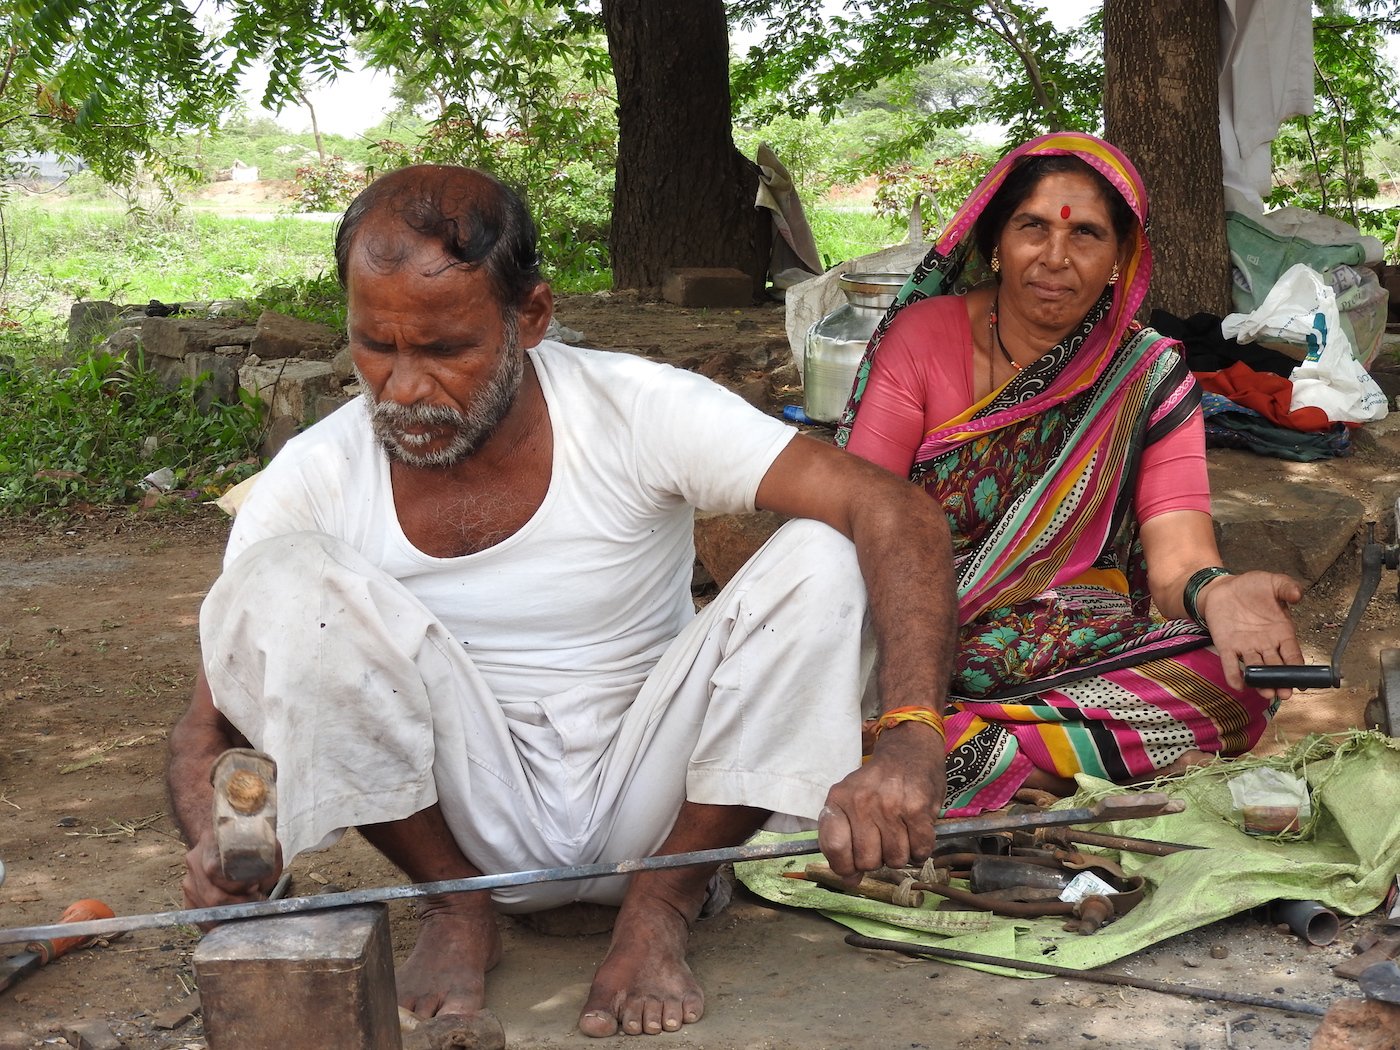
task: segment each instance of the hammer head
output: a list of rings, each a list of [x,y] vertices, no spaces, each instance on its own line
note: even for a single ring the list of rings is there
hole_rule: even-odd
[[[216,761],[211,771],[213,789],[213,827],[223,876],[234,882],[255,882],[266,878],[276,871],[277,842],[276,835],[276,764],[270,756],[251,749],[237,748],[225,751]]]

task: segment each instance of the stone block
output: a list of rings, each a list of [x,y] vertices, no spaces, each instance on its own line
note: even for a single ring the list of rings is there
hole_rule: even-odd
[[[664,299],[676,305],[691,307],[736,307],[753,305],[755,297],[754,282],[748,275],[735,268],[679,268],[668,271],[663,281],[662,294]]]
[[[734,514],[697,513],[694,528],[694,539],[697,558],[721,589],[787,519],[773,512],[759,511],[754,513]]]
[[[203,938],[192,958],[200,989],[206,1041],[210,1050],[402,1050],[387,909],[382,905],[369,905],[258,919],[220,926]]]
[[[236,404],[239,385],[239,367],[236,360],[213,351],[200,351],[188,355],[184,360],[187,377],[193,380],[203,380],[196,386],[194,396],[198,410],[203,414],[208,414],[215,404]]]
[[[1400,1050],[1400,1006],[1375,1000],[1343,998],[1332,1003],[1309,1044],[1311,1050]]]
[[[339,385],[335,380],[331,364],[325,361],[307,361],[294,358],[288,358],[268,363],[244,364],[239,370],[239,385],[263,400],[268,407],[268,417],[288,416],[301,425],[313,421],[313,408],[318,397],[339,393]]]
[[[117,322],[121,309],[114,303],[107,301],[75,302],[71,307],[67,331],[66,351],[70,354],[91,346],[106,336]]]
[[[344,395],[332,394],[317,397],[313,406],[313,421],[318,422],[349,403],[353,399]]]
[[[163,387],[167,390],[177,390],[188,374],[185,361],[181,358],[174,358],[155,355],[144,355],[145,367],[154,372]],[[134,365],[140,355],[139,345],[128,352],[127,359]]]
[[[1302,485],[1293,480],[1269,480],[1246,468],[1250,453],[1226,450],[1212,454],[1208,464],[1215,529],[1224,564],[1239,571],[1258,569],[1288,573],[1307,586],[1317,582],[1347,548],[1363,522],[1366,508],[1357,500],[1336,491]]]
[[[300,426],[297,421],[287,416],[279,416],[271,419],[267,426],[259,450],[262,457],[269,460],[275,456],[287,443],[300,432]]]
[[[332,360],[332,365],[336,378],[343,383],[348,381],[354,376],[355,372],[352,352],[348,344],[337,351]]]
[[[123,325],[111,333],[101,344],[101,349],[113,356],[123,356],[134,363],[136,357],[142,349],[139,326],[133,325]]]
[[[65,1040],[76,1050],[123,1050],[125,1044],[116,1036],[104,1021],[85,1021],[64,1025],[62,1033]]]
[[[327,360],[334,356],[342,341],[339,333],[330,327],[296,318],[271,310],[265,310],[258,319],[255,334],[250,345],[251,352],[266,360],[298,357],[309,360]]]
[[[147,317],[141,321],[141,337],[148,359],[155,356],[182,359],[192,352],[213,350],[217,346],[250,345],[256,333],[255,328],[229,320],[177,316]]]

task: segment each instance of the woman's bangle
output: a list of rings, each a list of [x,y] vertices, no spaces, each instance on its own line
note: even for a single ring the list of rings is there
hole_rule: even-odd
[[[942,715],[929,708],[917,706],[907,706],[886,711],[875,720],[873,731],[875,739],[885,730],[905,722],[917,722],[932,728],[946,741],[946,732]]]
[[[1209,566],[1197,570],[1189,578],[1184,588],[1182,600],[1186,615],[1200,625],[1206,626],[1205,622],[1198,611],[1197,604],[1200,591],[1210,582],[1222,576],[1235,576],[1233,572],[1221,566]]]

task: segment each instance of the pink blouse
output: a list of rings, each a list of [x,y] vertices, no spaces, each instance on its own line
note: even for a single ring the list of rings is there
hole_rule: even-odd
[[[910,305],[901,311],[880,344],[847,447],[849,451],[907,478],[924,434],[966,410],[974,402],[974,378],[972,372],[972,335],[964,298],[957,296],[939,296]],[[1178,510],[1211,511],[1206,467],[1203,416],[1198,407],[1187,423],[1144,449],[1134,495],[1137,521],[1144,522],[1161,513]]]

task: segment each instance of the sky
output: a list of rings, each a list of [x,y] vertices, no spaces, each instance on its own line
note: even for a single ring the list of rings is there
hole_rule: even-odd
[[[392,105],[390,98],[392,77],[361,68],[339,76],[333,84],[311,89],[309,93],[322,132],[352,137],[379,122]],[[275,114],[262,110],[257,101],[265,83],[267,73],[263,70],[245,79],[243,90],[249,101],[250,115],[268,114],[289,131],[306,132],[310,131],[310,117],[305,107],[292,105]],[[1102,0],[1044,0],[1044,6],[1057,26],[1064,28],[1078,23],[1093,9],[1101,5]]]

